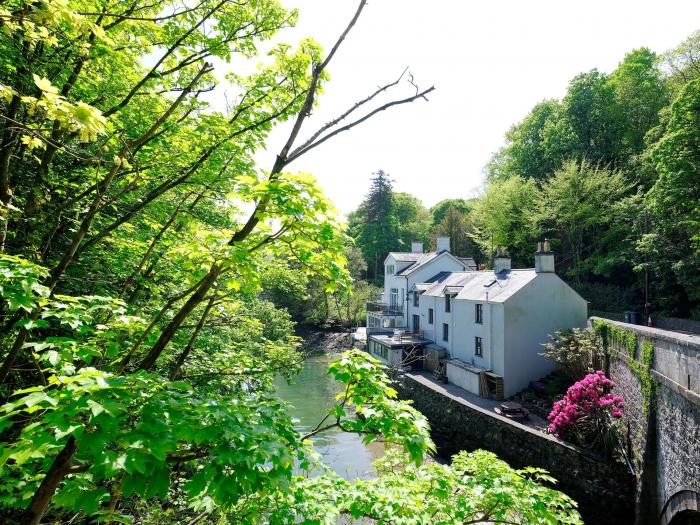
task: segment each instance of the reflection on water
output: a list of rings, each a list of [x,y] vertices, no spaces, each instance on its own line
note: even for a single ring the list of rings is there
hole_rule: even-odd
[[[327,365],[334,357],[330,355],[317,355],[308,357],[300,374],[294,378],[291,385],[282,377],[276,378],[275,385],[280,398],[291,404],[290,415],[299,420],[298,425],[300,432],[304,433],[314,429],[334,403],[335,399],[341,388],[340,384],[327,374]],[[374,442],[365,446],[358,435],[333,429],[314,436],[314,447],[321,456],[322,461],[340,475],[348,479],[373,475],[372,462],[384,453],[384,444]]]

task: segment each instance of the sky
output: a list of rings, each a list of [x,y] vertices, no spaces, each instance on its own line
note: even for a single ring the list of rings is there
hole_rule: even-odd
[[[317,107],[301,134],[302,139],[380,86],[396,79],[407,66],[419,88],[435,86],[427,101],[421,100],[387,110],[363,124],[328,141],[288,166],[291,171],[311,172],[343,215],[356,208],[365,196],[372,173],[382,168],[392,176],[395,191],[410,192],[429,207],[446,198],[465,198],[478,195],[484,183],[483,169],[493,153],[503,145],[504,133],[542,99],[563,97],[569,80],[578,73],[595,68],[607,72],[614,69],[628,51],[644,46],[660,53],[675,46],[700,26],[700,1],[596,0],[569,2],[558,0],[497,0],[476,2],[464,0],[370,0],[357,24],[328,67],[331,77]],[[287,7],[300,9],[298,26],[282,31],[277,40],[293,43],[304,37],[312,37],[329,50],[354,13],[359,0],[280,0]],[[256,157],[262,167],[270,166],[290,128],[284,125],[272,132],[267,149]],[[405,81],[386,101],[411,95],[415,89]]]

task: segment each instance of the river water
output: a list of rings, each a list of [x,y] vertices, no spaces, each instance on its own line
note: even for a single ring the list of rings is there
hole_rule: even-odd
[[[309,356],[306,360],[302,371],[289,384],[282,376],[275,379],[275,386],[281,399],[292,405],[289,414],[298,420],[298,429],[302,434],[314,429],[335,402],[335,396],[341,391],[341,384],[333,379],[327,372],[327,366],[335,356],[328,354]],[[359,477],[367,477],[373,474],[372,462],[384,453],[384,446],[376,441],[365,446],[358,435],[333,429],[316,435],[313,439],[315,449],[321,456],[322,461],[338,474],[348,479]]]

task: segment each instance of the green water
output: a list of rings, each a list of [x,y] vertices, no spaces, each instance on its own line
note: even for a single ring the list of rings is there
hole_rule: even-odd
[[[340,391],[341,385],[326,373],[328,364],[334,356],[328,355],[311,356],[306,360],[302,372],[289,384],[281,377],[275,380],[278,394],[283,400],[291,404],[290,415],[298,420],[298,429],[302,434],[314,429],[334,403],[336,394]],[[348,479],[371,476],[373,472],[372,462],[383,454],[384,446],[379,443],[363,444],[359,436],[334,429],[314,436],[314,447],[325,464],[331,467],[340,475]]]

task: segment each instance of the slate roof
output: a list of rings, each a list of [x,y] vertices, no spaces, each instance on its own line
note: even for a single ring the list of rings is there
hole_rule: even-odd
[[[429,253],[415,254],[410,255],[417,255],[418,257],[413,264],[397,272],[396,275],[405,275],[417,269],[430,261],[436,257],[443,252],[427,252]]]
[[[457,257],[458,260],[464,264],[467,270],[471,270],[475,271],[479,269],[478,268],[476,263],[474,259],[470,257]]]
[[[393,257],[397,262],[415,262],[419,260],[425,254],[416,252],[390,252],[389,255]]]
[[[442,272],[428,280],[432,283],[430,287],[426,289],[423,295],[440,297],[449,294],[456,294],[456,299],[476,301],[486,301],[487,292],[489,302],[504,302],[534,279],[537,275],[534,269],[518,269],[514,270],[506,270],[496,274],[492,271]]]

